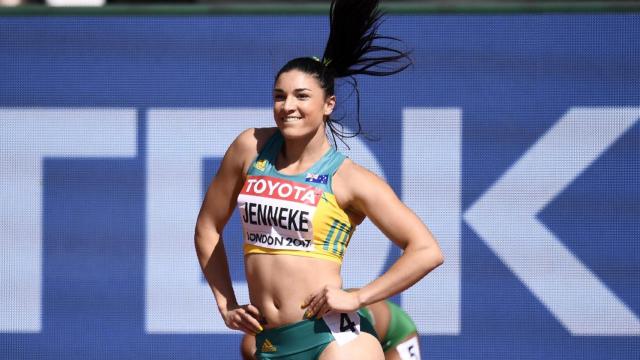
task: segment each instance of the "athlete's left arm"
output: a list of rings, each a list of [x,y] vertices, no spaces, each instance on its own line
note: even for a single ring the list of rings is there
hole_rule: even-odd
[[[389,185],[383,179],[347,159],[333,179],[333,189],[339,203],[351,211],[367,216],[389,239],[402,249],[403,253],[385,273],[369,284],[354,292],[347,293],[339,289],[326,288],[319,294],[315,294],[307,302],[310,314],[321,315],[328,311],[347,311],[354,307],[362,307],[390,297],[408,288],[444,262],[444,258],[437,241],[419,217],[403,204]]]
[[[361,305],[367,305],[390,297],[410,287],[434,269],[443,263],[444,258],[437,241],[420,218],[401,202],[391,187],[383,180],[371,172],[349,161],[345,169],[348,181],[343,181],[350,207],[365,215],[392,241],[403,250],[402,254],[390,268],[381,276],[355,293],[358,297]]]

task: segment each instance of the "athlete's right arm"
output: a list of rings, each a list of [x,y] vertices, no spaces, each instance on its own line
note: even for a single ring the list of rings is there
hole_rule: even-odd
[[[197,219],[194,238],[196,251],[201,268],[212,290],[220,312],[227,326],[232,329],[240,330],[246,333],[255,334],[263,329],[257,320],[260,316],[258,309],[251,304],[240,306],[237,302],[232,286],[227,259],[222,238],[223,229],[233,212],[236,205],[237,197],[243,185],[245,170],[257,153],[255,131],[251,129],[239,135],[229,147],[216,174],[207,191]]]

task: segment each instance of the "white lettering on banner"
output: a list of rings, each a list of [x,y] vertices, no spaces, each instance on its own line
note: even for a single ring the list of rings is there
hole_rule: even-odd
[[[272,108],[253,109],[151,109],[147,114],[147,194],[146,237],[145,326],[148,333],[238,333],[227,328],[217,312],[209,287],[201,282],[201,273],[191,243],[183,240],[193,238],[193,227],[202,200],[201,187],[201,160],[206,157],[223,157],[228,146],[238,134],[248,126],[267,127],[273,126]],[[350,249],[352,253],[381,254],[374,257],[348,257],[343,265],[344,274],[348,274],[344,286],[366,284],[384,270],[385,257],[391,245],[369,221],[360,225],[356,235],[364,239],[376,237],[381,240],[373,242],[351,240]],[[359,139],[350,142],[351,150],[348,155],[357,162],[377,173],[382,174],[381,168],[375,157]],[[311,200],[311,195],[295,188],[280,191],[266,182],[257,189],[275,196],[300,196],[301,202]],[[246,282],[233,282],[238,302],[245,303],[249,302]],[[246,119],[252,119],[250,124],[246,124]]]
[[[537,214],[545,207],[640,119],[640,108],[622,107],[602,107],[598,108],[572,108],[489,188],[464,214],[464,219],[502,261],[549,310],[572,335],[625,336],[640,336],[640,320],[605,284],[565,247],[547,227],[537,219]]]
[[[575,335],[640,335],[640,322],[637,316],[562,244],[535,216],[541,210],[640,118],[640,108],[576,108],[571,110],[514,164],[464,215],[465,220],[497,255],[568,330]],[[202,157],[223,156],[228,143],[244,128],[241,120],[248,118],[263,119],[261,126],[271,126],[271,109],[158,110],[149,111],[147,193],[146,327],[148,332],[230,332],[211,308],[211,293],[200,281],[200,271],[191,248],[174,240],[192,237],[192,227],[201,198],[200,179]],[[136,111],[127,109],[0,109],[1,182],[3,199],[0,205],[0,233],[6,251],[0,252],[0,332],[37,332],[41,330],[42,242],[42,161],[47,157],[136,157]],[[459,234],[461,110],[413,108],[403,111],[402,198],[419,216],[423,217],[441,242],[448,263],[402,294],[403,303],[421,332],[427,334],[458,334],[460,330]],[[346,287],[361,286],[383,271],[384,257],[366,258],[367,275],[361,272],[363,257],[347,257],[343,266]],[[352,253],[387,253],[390,245],[388,241],[358,242],[356,237],[373,238],[381,236],[371,224],[361,225],[350,247]],[[355,161],[380,174],[380,165],[364,144],[354,140],[349,156]],[[261,190],[276,196],[304,198],[302,187],[278,188],[275,183],[266,183]],[[539,261],[561,264],[562,273],[545,274],[537,270]],[[247,301],[246,284],[236,283],[239,300]],[[431,190],[426,200],[411,191],[412,187]],[[536,238],[536,243],[507,241],[526,236]],[[534,172],[544,174],[545,184],[535,184]],[[188,179],[189,186],[176,182],[176,178]],[[301,215],[292,212],[288,224]],[[414,151],[419,146],[427,146],[421,154]],[[420,308],[440,309],[436,311],[418,312]],[[293,230],[304,225],[291,222]],[[429,173],[439,174],[436,181]],[[11,221],[17,215],[22,221]],[[437,314],[448,314],[446,320]],[[589,297],[589,302],[577,301]]]
[[[572,108],[487,191],[465,213],[463,218],[507,266],[573,335],[640,336],[640,322],[637,316],[556,238],[535,216],[640,119],[640,108]],[[193,226],[201,200],[201,163],[203,157],[222,157],[228,145],[245,127],[242,120],[250,118],[254,126],[272,126],[271,109],[155,109],[148,112],[147,168],[145,322],[148,333],[230,333],[216,313],[209,288],[200,282],[201,274],[192,248],[177,240],[193,237]],[[42,325],[41,303],[42,269],[42,163],[48,157],[136,157],[136,110],[130,109],[0,109],[0,186],[3,190],[0,205],[0,239],[4,248],[0,257],[0,332],[40,332]],[[444,266],[405,292],[402,297],[404,306],[416,323],[420,334],[460,334],[460,231],[461,109],[410,108],[403,111],[402,172],[402,197],[406,204],[425,220],[439,240],[447,260]],[[353,256],[344,259],[345,287],[362,286],[384,271],[385,256],[367,257]],[[349,251],[358,254],[387,254],[391,245],[368,221],[359,226]],[[317,201],[317,195],[305,192],[304,186],[281,186],[266,181],[257,189],[272,196],[296,198],[303,202]],[[381,175],[382,171],[376,158],[360,140],[354,139],[347,154],[358,163]],[[301,213],[291,211],[283,222],[294,231],[305,227]],[[246,283],[234,283],[239,301],[248,302]],[[556,264],[553,271],[540,272],[539,262]],[[412,189],[429,190],[424,197]],[[381,238],[376,242],[358,241],[360,239]],[[284,234],[278,241],[287,242],[290,236]],[[537,241],[511,241],[525,238]]]
[[[438,240],[446,260],[442,266],[407,290],[402,295],[402,305],[414,321],[420,334],[444,335],[458,335],[461,329],[460,300],[461,277],[460,272],[461,165],[461,152],[462,110],[457,108],[408,108],[403,110],[402,155],[402,198],[406,205],[422,218]]]
[[[2,194],[0,205],[0,239],[2,247],[0,256],[0,332],[40,332],[42,325],[41,303],[42,271],[42,221],[43,163],[46,158],[97,157],[131,158],[137,155],[137,118],[135,109],[78,109],[16,108],[6,109],[0,108],[0,187]]]
[[[202,200],[202,159],[208,157],[223,157],[229,145],[247,126],[266,127],[273,126],[272,109],[151,109],[147,115],[147,192],[146,239],[145,324],[148,333],[236,333],[226,327],[219,315],[209,285],[201,283],[201,272],[192,244],[194,226]],[[246,282],[234,282],[234,287],[239,303],[249,302]]]

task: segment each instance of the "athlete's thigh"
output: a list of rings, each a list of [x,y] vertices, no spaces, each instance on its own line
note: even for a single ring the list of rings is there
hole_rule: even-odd
[[[240,349],[241,355],[243,360],[255,360],[256,342],[255,337],[251,335],[245,334],[242,339],[240,345]]]
[[[389,349],[384,353],[385,357],[385,360],[421,360],[421,355],[419,345],[419,341],[417,333],[413,333],[404,338],[399,344],[394,347]]]
[[[356,338],[343,345],[338,345],[336,341],[331,342],[317,360],[384,360],[384,354],[378,340],[372,335],[362,331]]]

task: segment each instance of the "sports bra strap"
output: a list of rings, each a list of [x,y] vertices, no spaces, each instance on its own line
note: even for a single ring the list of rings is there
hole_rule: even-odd
[[[279,151],[280,151],[284,139],[282,135],[279,130],[276,130],[272,136],[268,139],[266,143],[261,150],[256,160],[268,160],[272,163],[275,163]]]

